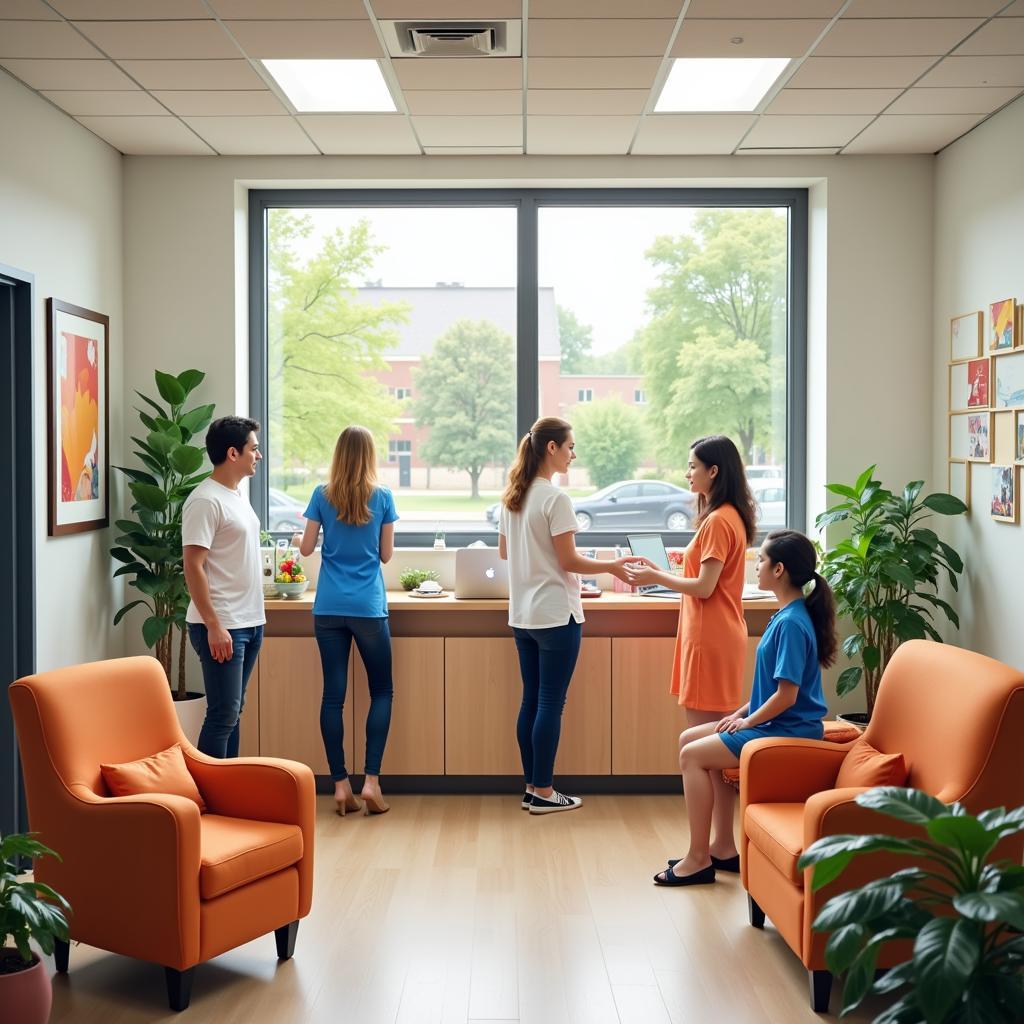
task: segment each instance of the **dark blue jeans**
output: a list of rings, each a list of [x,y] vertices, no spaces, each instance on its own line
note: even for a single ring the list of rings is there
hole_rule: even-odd
[[[569,685],[578,656],[581,642],[582,626],[571,618],[565,626],[539,629],[512,628],[518,652],[523,686],[523,698],[517,722],[517,734],[526,784],[545,789],[552,785],[554,764],[560,735],[561,717]]]
[[[206,714],[198,742],[199,751],[220,758],[239,756],[239,721],[244,705],[246,686],[256,662],[263,638],[263,626],[227,630],[232,638],[232,657],[228,661],[218,662],[213,658],[209,648],[207,627],[203,624],[188,623],[190,641],[201,661],[207,700]]]
[[[365,774],[379,776],[390,723],[393,695],[391,637],[387,618],[314,615],[314,629],[323,668],[324,685],[320,716],[320,726],[332,780],[337,781],[347,778],[343,745],[343,711],[347,686],[349,657],[353,638],[366,669],[370,695],[370,704],[366,724]]]

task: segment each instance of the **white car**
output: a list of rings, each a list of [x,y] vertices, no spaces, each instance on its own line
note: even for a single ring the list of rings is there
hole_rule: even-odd
[[[780,479],[784,479],[785,473],[784,467],[769,465],[749,465],[744,467],[748,482],[752,483],[759,480],[771,479],[775,480]]]
[[[765,528],[780,528],[786,525],[786,489],[785,480],[781,478],[754,479],[750,484],[751,492],[758,506],[758,525]]]

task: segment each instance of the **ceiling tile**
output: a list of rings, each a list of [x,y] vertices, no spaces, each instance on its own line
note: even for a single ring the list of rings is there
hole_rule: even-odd
[[[992,20],[955,50],[957,56],[976,55],[1017,55],[1024,54],[1024,18]]]
[[[1024,86],[1024,56],[952,56],[946,58],[916,84],[925,87],[973,87]]]
[[[901,94],[899,89],[783,89],[766,109],[769,114],[793,114],[800,115],[823,114],[841,115],[864,114],[877,114]]]
[[[176,91],[154,91],[152,95],[175,114],[181,116],[237,116],[280,115],[289,113],[273,93],[265,90],[199,91],[186,90]]]
[[[59,20],[59,16],[48,6],[40,0],[3,0],[0,10],[0,20],[14,19],[35,20]]]
[[[530,154],[564,154],[623,155],[627,153],[639,120],[638,116],[528,116],[527,123],[526,152]]]
[[[384,56],[370,21],[336,21],[297,21],[293,23],[280,21],[233,21],[224,23],[249,57],[272,59],[375,59]]]
[[[425,155],[440,156],[493,155],[522,155],[523,151],[521,147],[424,147],[423,151]]]
[[[412,119],[414,128],[423,146],[447,146],[470,145],[495,146],[522,146],[523,136],[523,120],[521,116],[488,116],[479,115],[456,117],[428,116],[417,116]]]
[[[531,22],[552,18],[606,18],[621,19],[644,18],[666,18],[677,19],[683,0],[635,0],[627,5],[620,0],[534,0],[529,12]]]
[[[522,85],[522,60],[517,58],[504,58],[468,60],[453,58],[431,58],[427,59],[401,58],[392,60],[392,65],[402,89],[450,90],[471,89],[520,89]]]
[[[138,86],[112,62],[104,60],[7,60],[0,60],[0,65],[31,88],[39,90],[47,89],[54,90],[136,90]]]
[[[764,17],[766,5],[765,0],[692,0],[687,11],[687,18],[754,18]],[[835,15],[842,5],[843,0],[772,0],[770,7],[771,16],[779,18],[823,18],[828,19]]]
[[[188,117],[183,119],[188,125],[222,155],[304,155],[317,154],[317,149],[293,118],[289,116],[247,117]]]
[[[752,20],[687,19],[683,23],[670,54],[675,57],[723,57],[738,58],[803,56],[828,24],[825,20],[760,19]],[[740,43],[731,42],[737,38],[742,39]]]
[[[465,115],[480,114],[503,115],[521,115],[523,105],[522,92],[518,90],[480,90],[474,91],[438,90],[430,91],[406,90],[403,95],[410,113],[424,115]]]
[[[263,89],[267,86],[246,59],[231,60],[172,60],[120,61],[121,66],[146,89],[185,90],[189,89],[206,90],[226,89],[230,90]]]
[[[1007,0],[853,0],[852,4],[844,13],[844,18],[891,18],[908,17],[913,18],[972,17],[983,18],[992,16]]]
[[[1020,93],[1021,88],[1012,86],[999,88],[913,88],[904,93],[885,113],[889,114],[985,114],[990,113],[1007,103]]]
[[[531,27],[529,35],[529,53],[531,57],[602,57],[663,56],[675,24],[675,20],[635,19],[631,20],[586,18],[569,20],[559,19],[541,19]]]
[[[836,23],[815,50],[815,56],[887,56],[942,55],[948,52],[983,22],[979,19],[950,18],[942,19],[909,19],[887,18],[883,19],[842,19]]]
[[[120,20],[133,21],[148,20],[209,19],[212,15],[202,0],[48,0],[61,15],[71,21],[86,20]]]
[[[419,154],[421,150],[407,118],[399,114],[361,114],[345,115],[326,114],[322,115],[302,115],[298,119],[323,152],[329,155],[362,154],[380,155],[385,154]]]
[[[214,155],[212,150],[185,125],[174,116],[123,117],[78,117],[79,122],[123,153],[131,155]]]
[[[124,90],[105,90],[101,91],[42,91],[41,94],[72,115],[112,116],[147,115],[165,116],[168,112],[153,97],[141,90],[130,91]]]
[[[287,4],[279,0],[208,0],[212,9],[223,19],[255,19],[266,20],[331,19],[358,20],[366,17],[366,8],[361,0],[288,0]]]
[[[650,89],[661,63],[660,59],[655,57],[611,58],[531,58],[528,63],[528,84],[530,88],[572,89],[631,88]]]
[[[976,125],[985,115],[882,115],[848,146],[844,149],[844,153],[934,153]]]
[[[238,49],[216,21],[193,21],[77,22],[76,27],[92,40],[108,55],[116,59],[210,59],[239,57]]]
[[[790,88],[906,88],[935,61],[932,57],[811,57],[804,61],[786,84]]]
[[[379,19],[400,19],[423,20],[448,19],[520,19],[522,15],[522,0],[430,0],[429,4],[421,0],[371,0],[371,5],[375,16]]]
[[[527,96],[527,112],[532,115],[629,115],[642,113],[650,93],[647,89],[623,90],[601,89],[588,90],[558,89],[547,90],[529,89]]]
[[[846,144],[872,121],[872,115],[821,115],[815,116],[763,115],[743,142],[750,147],[838,147]]]
[[[745,147],[737,150],[737,155],[765,156],[831,156],[840,153],[840,147],[795,147],[751,148]]]
[[[98,58],[103,55],[69,25],[63,22],[47,21],[5,21],[0,36],[0,58],[28,58],[79,59]]]
[[[706,155],[731,153],[755,121],[755,116],[748,114],[660,114],[644,117],[631,151],[633,155]]]

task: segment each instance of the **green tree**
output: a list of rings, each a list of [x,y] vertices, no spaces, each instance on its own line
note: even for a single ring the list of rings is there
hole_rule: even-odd
[[[470,475],[472,497],[479,497],[479,476],[488,464],[509,462],[514,450],[515,428],[515,367],[513,338],[492,322],[461,320],[456,322],[436,341],[431,355],[424,357],[419,368],[413,371],[417,398],[413,401],[412,412],[418,425],[432,428],[421,448],[421,455],[430,465],[449,467],[465,471]]]
[[[572,411],[573,431],[582,464],[586,466],[593,484],[600,488],[616,481],[632,477],[643,457],[645,442],[644,424],[640,413],[616,396],[578,405]]]
[[[560,351],[561,355],[561,373],[572,374],[586,372],[591,355],[592,337],[592,326],[581,323],[573,312],[567,308],[560,305],[556,306],[558,322]]]
[[[315,469],[328,464],[338,432],[353,421],[368,427],[383,443],[400,409],[374,374],[389,368],[383,354],[398,343],[395,326],[408,320],[408,307],[402,303],[369,304],[357,301],[354,282],[363,281],[383,247],[373,244],[368,224],[363,220],[347,231],[340,228],[324,238],[314,255],[302,255],[314,230],[311,216],[288,210],[273,210],[268,223],[268,319],[270,432],[274,439],[274,472],[276,477],[288,466],[304,466]]]
[[[780,384],[784,368],[780,347],[772,342],[784,337],[787,250],[786,219],[774,210],[714,209],[696,215],[691,235],[658,237],[646,255],[660,270],[659,284],[647,294],[654,318],[638,335],[652,419],[664,426],[662,455],[704,433],[723,432],[738,438],[742,452],[750,458],[755,443],[771,448],[781,444],[782,417],[772,418],[772,396]]]

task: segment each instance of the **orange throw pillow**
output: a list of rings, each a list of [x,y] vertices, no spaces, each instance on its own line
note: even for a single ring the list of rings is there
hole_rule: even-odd
[[[902,753],[884,754],[877,750],[862,737],[851,747],[843,761],[834,788],[889,786],[904,786],[909,775]]]
[[[193,778],[188,770],[179,744],[174,744],[170,748],[146,758],[124,764],[101,764],[100,769],[105,782],[113,796],[125,796],[146,793],[159,793],[185,796],[194,801],[202,813],[206,811],[206,806]]]

